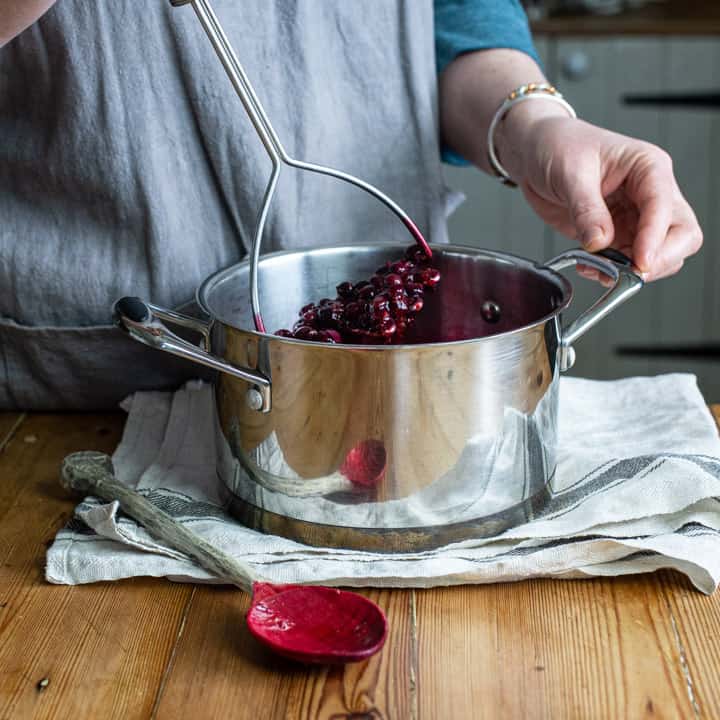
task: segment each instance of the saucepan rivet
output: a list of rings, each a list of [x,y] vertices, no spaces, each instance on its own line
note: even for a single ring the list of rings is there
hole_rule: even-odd
[[[254,410],[261,410],[263,406],[263,398],[261,393],[258,389],[253,387],[248,389],[246,393],[246,402],[249,407]]]
[[[561,347],[559,353],[559,362],[561,373],[570,370],[574,365],[576,358],[576,354],[574,348],[570,345],[565,347]]]
[[[486,322],[491,323],[496,323],[500,320],[501,312],[499,305],[495,302],[491,300],[486,300],[481,307],[481,313]]]

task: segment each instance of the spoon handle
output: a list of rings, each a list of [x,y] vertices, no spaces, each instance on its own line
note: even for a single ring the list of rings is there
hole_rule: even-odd
[[[186,528],[154,505],[139,493],[118,482],[115,477],[111,459],[106,454],[88,451],[72,453],[63,460],[61,471],[61,483],[65,488],[98,496],[108,501],[118,501],[123,511],[142,525],[154,538],[192,558],[203,568],[218,578],[228,581],[247,592],[252,594],[253,583],[261,578],[248,565],[240,562],[212,546],[199,536]]]

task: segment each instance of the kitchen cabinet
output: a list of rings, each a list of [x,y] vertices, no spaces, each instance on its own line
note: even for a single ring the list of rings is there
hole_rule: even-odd
[[[720,290],[715,278],[720,276],[720,255],[714,242],[720,220],[720,186],[715,170],[720,159],[720,112],[716,110],[624,105],[624,95],[720,90],[720,37],[624,36],[552,36],[535,39],[547,73],[584,119],[616,131],[649,140],[671,153],[679,185],[697,214],[705,235],[705,244],[699,255],[688,260],[678,276],[647,285],[643,291],[586,335],[577,344],[577,362],[571,374],[599,378],[670,372],[694,372],[708,401],[720,400],[720,360],[661,356],[628,356],[618,354],[618,347],[633,345],[690,345],[701,342],[720,342]],[[575,244],[544,226],[525,203],[521,193],[505,187],[474,169],[447,167],[446,178],[449,186],[465,193],[467,200],[449,221],[452,241],[496,249],[544,260]],[[599,285],[582,280],[571,270],[576,291],[569,317],[588,306],[603,290]]]

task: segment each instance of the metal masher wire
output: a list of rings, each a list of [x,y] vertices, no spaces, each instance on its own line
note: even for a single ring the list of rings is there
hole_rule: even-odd
[[[354,185],[377,198],[399,218],[428,256],[432,255],[430,248],[419,230],[408,214],[390,198],[374,186],[350,174],[328,167],[295,159],[286,152],[273,128],[216,15],[207,0],[169,0],[173,6],[192,5],[251,121],[272,162],[272,169],[258,217],[251,247],[250,282],[251,304],[256,331],[266,332],[260,309],[258,289],[258,267],[261,243],[270,205],[275,192],[282,163],[298,169],[331,176]]]

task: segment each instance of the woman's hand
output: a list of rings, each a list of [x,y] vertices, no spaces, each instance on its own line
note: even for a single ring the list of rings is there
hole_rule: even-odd
[[[503,163],[503,144],[509,159],[508,169],[521,188],[528,201],[542,219],[570,238],[577,238],[588,251],[613,247],[627,254],[648,281],[677,273],[687,257],[698,251],[702,243],[702,233],[693,211],[683,197],[674,178],[671,159],[663,150],[649,143],[623,136],[568,117],[560,108],[538,108],[552,103],[530,101],[519,105],[508,113],[500,150]],[[581,271],[586,277],[597,278],[597,271],[585,267]]]
[[[512,106],[495,133],[495,146],[501,162],[541,218],[568,237],[579,240],[590,252],[613,246],[631,257],[646,279],[656,279],[679,271],[685,258],[699,250],[703,236],[693,213],[676,184],[669,155],[649,143],[623,136],[568,117],[566,110],[546,99],[532,99]],[[486,138],[492,116],[510,90],[528,82],[546,82],[541,70],[529,56],[515,50],[496,49],[462,54],[443,71],[440,78],[440,117],[443,142],[479,167],[488,170]],[[587,277],[597,277],[597,272],[588,268],[580,270]]]

